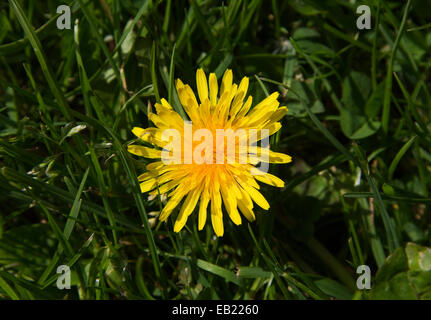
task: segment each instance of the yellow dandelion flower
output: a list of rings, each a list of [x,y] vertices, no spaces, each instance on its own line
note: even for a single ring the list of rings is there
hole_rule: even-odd
[[[233,83],[233,75],[231,69],[225,72],[219,88],[215,73],[210,73],[208,81],[203,69],[197,69],[196,79],[199,102],[190,86],[177,79],[175,84],[180,101],[190,120],[184,120],[165,99],[155,105],[156,113],[149,112],[148,118],[156,126],[144,129],[136,127],[131,131],[143,141],[153,146],[128,145],[128,151],[136,155],[157,160],[146,166],[147,171],[138,177],[142,193],[149,192],[151,197],[160,194],[167,194],[168,200],[159,216],[160,221],[166,221],[175,208],[182,202],[174,227],[174,232],[179,232],[185,225],[189,217],[198,205],[198,229],[202,231],[207,219],[207,210],[210,206],[210,215],[213,228],[217,236],[223,236],[224,232],[222,204],[232,222],[238,225],[242,222],[240,212],[249,221],[255,220],[254,203],[263,209],[268,210],[270,206],[264,196],[258,191],[260,187],[257,181],[277,187],[284,187],[284,181],[267,172],[268,163],[289,163],[292,157],[272,151],[263,143],[281,128],[280,120],[287,112],[286,106],[279,107],[278,92],[273,93],[252,108],[252,96],[246,98],[249,82],[248,78],[244,76],[239,85]]]

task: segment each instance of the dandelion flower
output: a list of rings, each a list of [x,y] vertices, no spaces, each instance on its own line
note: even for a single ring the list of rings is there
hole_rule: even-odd
[[[159,216],[160,221],[166,221],[175,208],[180,207],[173,230],[177,233],[183,228],[192,212],[198,207],[198,229],[202,230],[206,223],[208,207],[210,207],[210,218],[216,236],[224,236],[223,216],[223,207],[234,224],[239,225],[242,221],[240,213],[249,221],[255,221],[254,203],[266,211],[271,206],[259,191],[260,187],[257,181],[276,187],[284,187],[284,181],[262,169],[257,164],[280,163],[289,163],[292,157],[281,153],[274,152],[263,146],[263,140],[278,131],[281,127],[280,119],[288,112],[286,106],[279,107],[278,92],[274,92],[252,108],[252,96],[246,97],[250,79],[244,76],[239,85],[233,83],[233,75],[231,69],[225,72],[219,88],[215,73],[210,73],[208,81],[203,69],[197,69],[196,80],[199,102],[190,86],[178,79],[175,84],[181,104],[190,120],[182,118],[165,99],[155,105],[156,113],[149,111],[148,118],[156,127],[142,128],[134,127],[132,132],[150,147],[138,145],[128,145],[128,151],[135,155],[156,160],[146,166],[147,171],[139,176],[140,186],[143,193],[149,192],[151,197],[158,194],[167,194],[168,199]],[[177,140],[171,132],[177,132]],[[220,131],[224,134],[219,136]]]

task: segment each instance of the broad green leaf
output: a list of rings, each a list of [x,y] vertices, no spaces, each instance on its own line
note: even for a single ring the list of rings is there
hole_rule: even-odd
[[[311,112],[316,113],[321,113],[325,111],[325,109],[316,92],[315,88],[316,84],[314,81],[309,83],[302,82],[297,80],[292,80],[290,89],[288,90],[286,98],[288,99],[287,105],[289,109],[289,114],[296,116],[305,116],[306,112],[305,104],[309,107]]]
[[[363,123],[361,127],[351,134],[349,138],[352,139],[357,140],[365,138],[370,136],[374,134],[380,129],[381,125],[380,121],[374,121],[370,122],[366,121],[368,122]]]
[[[418,245],[414,243],[408,243],[406,247],[406,252],[410,271],[431,271],[431,249],[424,247]]]
[[[350,139],[362,139],[370,136],[376,133],[380,128],[380,121],[372,121],[366,114],[366,106],[371,89],[371,83],[369,78],[365,75],[359,72],[353,71],[349,76],[344,79],[343,84],[342,101],[344,105],[340,112],[340,122],[343,133]],[[375,100],[379,97],[372,97],[372,102],[377,103]],[[376,108],[374,105],[368,108]]]
[[[383,104],[384,94],[384,84],[383,82],[379,84],[368,99],[365,106],[365,113],[369,119],[372,119],[378,115],[379,115],[381,108]]]
[[[429,299],[431,291],[431,248],[421,246],[414,243],[407,243],[405,248],[398,248],[387,259],[376,275],[375,283],[371,291],[371,299]]]

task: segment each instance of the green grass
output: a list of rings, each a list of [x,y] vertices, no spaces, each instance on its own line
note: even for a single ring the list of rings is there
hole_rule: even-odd
[[[163,1],[131,0],[67,1],[72,10],[72,30],[56,29],[57,7],[62,1],[11,0],[0,4],[0,242],[0,299],[427,299],[431,299],[431,210],[431,99],[430,90],[431,14],[425,1],[347,1],[339,0],[235,1],[197,0]],[[162,224],[153,215],[165,205],[159,196],[152,200],[140,192],[137,176],[145,170],[146,160],[127,153],[127,145],[133,142],[132,127],[148,127],[147,107],[165,97],[180,115],[184,115],[173,81],[178,77],[195,88],[195,70],[200,67],[221,77],[227,67],[233,69],[235,82],[248,75],[254,104],[275,90],[280,92],[280,102],[289,108],[281,130],[271,140],[272,149],[291,155],[294,161],[287,165],[270,165],[270,172],[286,181],[283,189],[261,186],[271,207],[267,213],[256,209],[257,221],[236,226],[224,214],[225,236],[216,238],[210,224],[198,232],[196,211],[179,234],[173,232],[173,218]],[[356,6],[369,4],[372,14],[372,30],[356,29]],[[67,264],[72,270],[72,289],[59,291],[56,286],[58,265]],[[356,288],[356,267],[365,264],[371,268],[371,291]]]

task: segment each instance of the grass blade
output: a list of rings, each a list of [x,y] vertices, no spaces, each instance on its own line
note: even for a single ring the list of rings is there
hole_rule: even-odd
[[[397,34],[396,39],[392,48],[385,81],[385,88],[383,105],[382,116],[382,128],[384,133],[387,135],[388,131],[390,112],[390,108],[392,88],[393,66],[396,55],[400,42],[402,36],[404,32],[405,26],[407,19],[409,9],[411,4],[411,0],[408,0],[404,10],[403,16],[400,27]]]
[[[59,88],[52,72],[49,66],[46,61],[45,55],[43,51],[42,46],[33,28],[30,24],[25,14],[17,0],[8,0],[15,13],[33,49],[41,67],[43,73],[53,94],[56,99],[61,111],[67,120],[71,120],[68,104],[63,94]]]
[[[390,165],[388,171],[388,179],[389,181],[392,180],[393,174],[395,171],[401,159],[415,141],[417,137],[418,136],[414,136],[408,140],[398,152],[393,160]]]
[[[0,276],[0,287],[6,294],[8,296],[13,300],[19,300],[19,298],[17,294],[15,292],[5,280]]]

